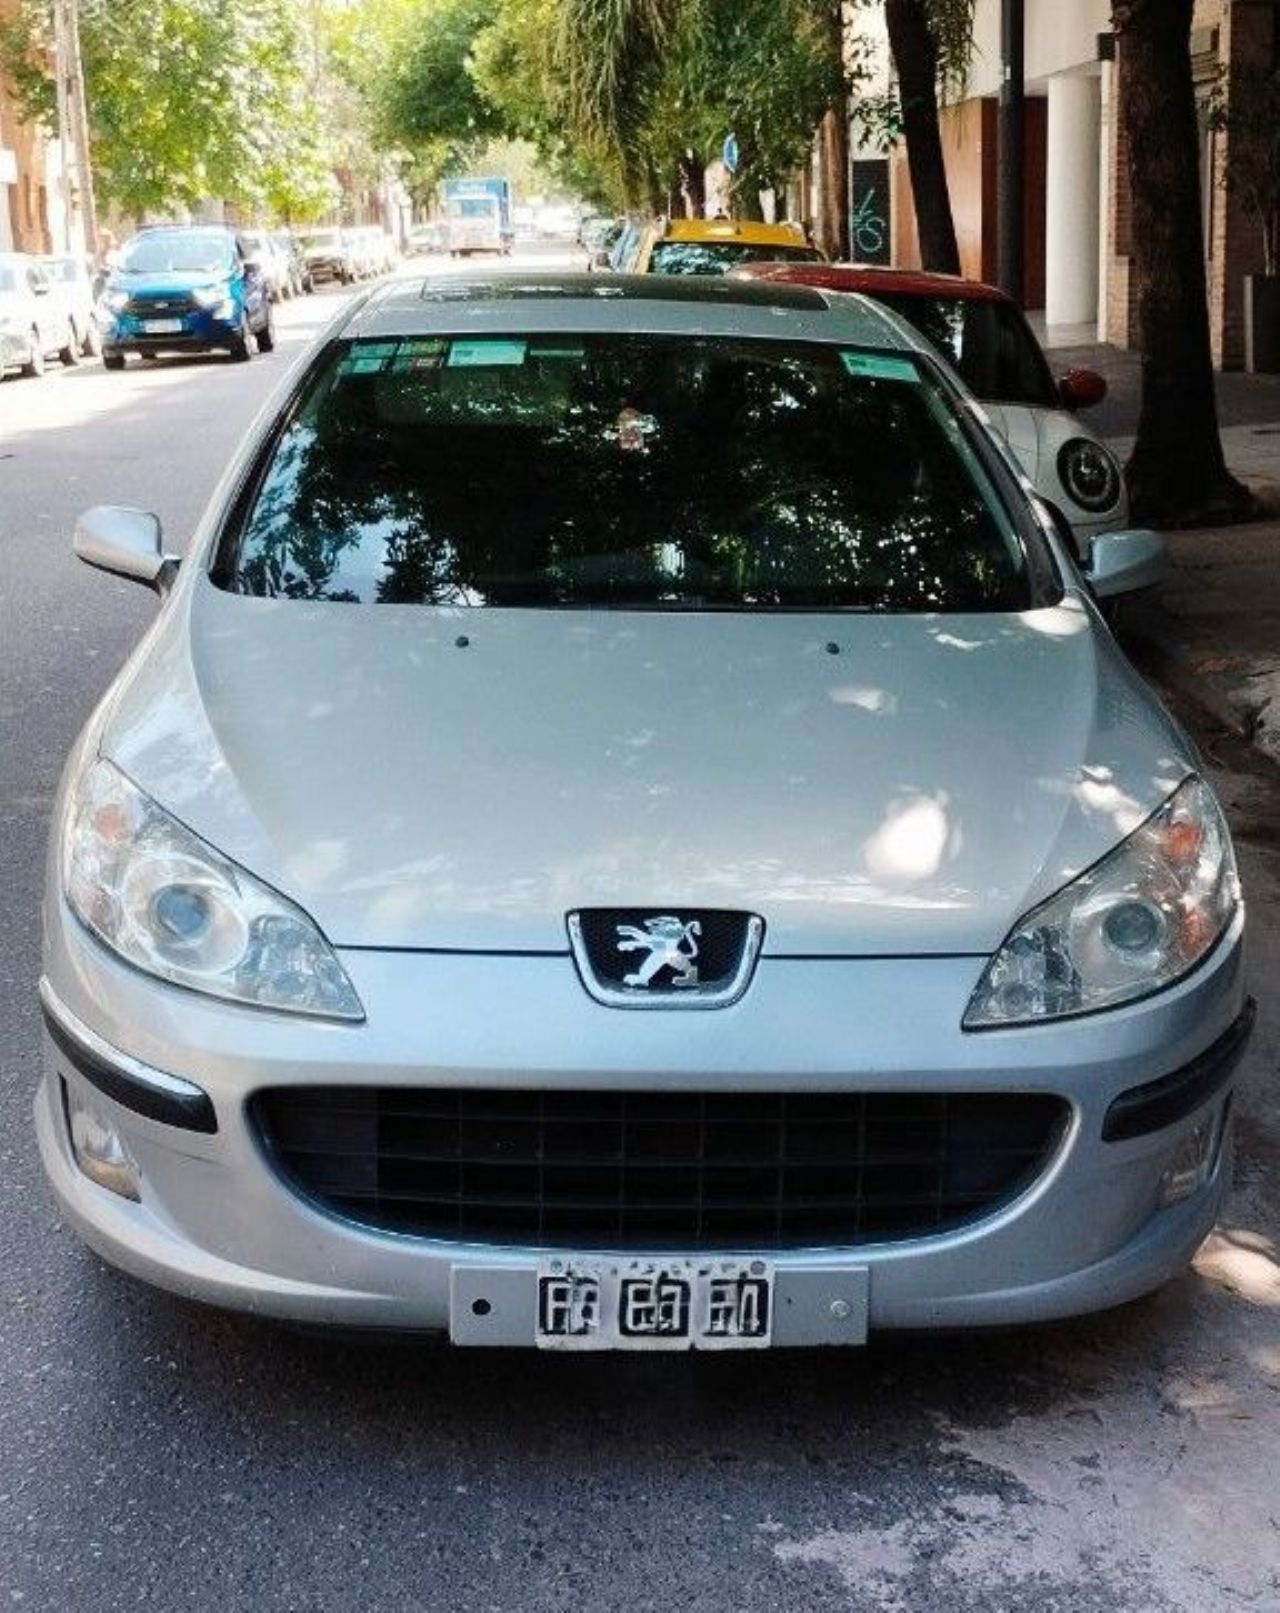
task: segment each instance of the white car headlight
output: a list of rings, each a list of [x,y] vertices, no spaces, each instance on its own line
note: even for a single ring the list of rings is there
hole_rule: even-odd
[[[1060,480],[1070,497],[1081,507],[1093,513],[1100,513],[1112,508],[1120,499],[1122,483],[1119,466],[1109,451],[1099,443],[1086,438],[1073,438],[1065,443],[1059,451],[1057,463]]]
[[[100,306],[112,313],[117,313],[124,309],[130,299],[127,290],[105,290],[100,300]]]
[[[1193,776],[1151,817],[1102,860],[1021,919],[988,964],[965,1012],[964,1029],[1034,1023],[1108,1008],[1145,997],[1179,980],[1208,953],[1229,923],[1241,898],[1229,831],[1212,791]]]
[[[364,1019],[358,996],[329,944],[305,912],[218,853],[164,811],[109,762],[99,759],[80,777],[68,808],[63,841],[63,887],[68,904],[88,929],[126,961],[148,973],[199,992],[266,1008],[341,1020]]]

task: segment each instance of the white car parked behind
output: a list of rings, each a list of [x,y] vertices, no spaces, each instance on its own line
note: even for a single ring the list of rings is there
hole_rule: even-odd
[[[0,376],[14,368],[31,377],[43,374],[46,359],[57,355],[66,365],[79,362],[80,343],[65,303],[55,293],[49,274],[38,258],[26,254],[4,253],[0,255]]]

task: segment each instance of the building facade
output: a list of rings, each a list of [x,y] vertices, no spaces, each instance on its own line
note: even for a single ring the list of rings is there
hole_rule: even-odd
[[[0,74],[0,250],[39,253],[82,248],[83,237],[79,231],[68,241],[59,146],[41,127],[22,121],[4,77]],[[18,9],[19,0],[0,0],[0,21],[8,21]]]
[[[1118,111],[1123,52],[1111,30],[1110,0],[1026,0],[1025,249],[1027,307],[1040,310],[1050,331],[1092,329],[1100,340],[1130,347],[1137,336],[1129,225],[1129,193],[1125,137]],[[1261,232],[1225,181],[1229,136],[1215,127],[1210,108],[1244,76],[1280,63],[1280,9],[1274,0],[1197,0],[1192,41],[1193,68],[1201,114],[1201,172],[1214,363],[1232,369],[1243,363],[1243,278],[1262,269]],[[949,183],[963,272],[988,281],[997,278],[997,111],[1000,80],[1000,0],[976,0],[974,49],[964,98],[943,110],[943,134]],[[919,264],[915,222],[905,153],[898,149],[890,158],[891,258],[903,267]]]

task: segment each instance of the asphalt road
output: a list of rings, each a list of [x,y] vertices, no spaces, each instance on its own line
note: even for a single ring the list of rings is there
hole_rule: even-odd
[[[1280,818],[1275,781],[1221,735],[1200,734],[1235,819],[1253,918],[1252,970],[1263,1017],[1241,1080],[1238,1180],[1224,1224],[1189,1274],[1151,1299],[1081,1323],[994,1335],[877,1340],[864,1352],[761,1356],[564,1359],[451,1351],[433,1342],[331,1340],[185,1306],[109,1272],[63,1228],[43,1188],[29,1118],[37,1065],[38,901],[48,809],[63,757],[78,727],[152,614],[152,595],[74,563],[69,536],[77,509],[100,500],[154,508],[179,546],[246,421],[333,304],[321,296],[283,308],[281,351],[248,364],[176,360],[108,376],[98,366],[0,385],[0,1463],[0,1598],[27,1609],[458,1610],[917,1610],[1203,1613],[1280,1607],[1280,1136],[1274,1088],[1280,1048]]]

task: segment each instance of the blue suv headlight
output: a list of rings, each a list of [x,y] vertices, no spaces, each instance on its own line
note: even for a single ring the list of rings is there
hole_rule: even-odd
[[[234,315],[236,306],[234,299],[228,293],[225,287],[215,285],[198,288],[192,292],[193,299],[200,308],[213,313],[217,318],[228,318]]]

